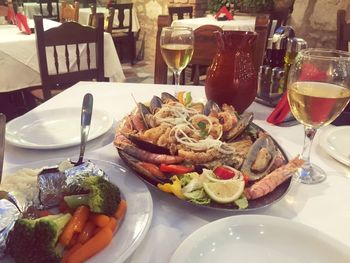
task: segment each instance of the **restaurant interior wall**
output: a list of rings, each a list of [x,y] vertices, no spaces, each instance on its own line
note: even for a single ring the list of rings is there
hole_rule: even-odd
[[[294,4],[294,9],[291,18],[290,24],[295,28],[297,36],[305,39],[308,43],[309,47],[313,47],[336,48],[336,22],[337,10],[342,9],[346,9],[348,14],[347,20],[350,21],[350,1],[348,0],[296,0]]]

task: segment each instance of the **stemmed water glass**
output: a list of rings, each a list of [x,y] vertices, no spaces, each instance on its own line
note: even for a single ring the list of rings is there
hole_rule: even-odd
[[[298,181],[307,184],[313,184],[321,182],[326,179],[326,173],[319,167],[310,163],[310,152],[314,136],[318,128],[328,125],[342,112],[348,103],[350,98],[350,53],[342,51],[326,49],[313,49],[309,48],[301,51],[298,55],[295,62],[290,71],[288,79],[288,99],[291,111],[297,120],[304,125],[305,136],[303,150],[301,155],[305,162],[297,177]]]
[[[173,72],[175,80],[176,90],[176,94],[180,84],[180,76],[182,71],[188,64],[192,58],[194,41],[194,36],[192,28],[184,27],[164,27],[161,32],[160,41],[161,52],[164,59],[169,69]]]

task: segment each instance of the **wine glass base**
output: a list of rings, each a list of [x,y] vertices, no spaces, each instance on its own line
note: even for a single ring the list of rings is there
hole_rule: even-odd
[[[296,177],[295,180],[304,184],[315,184],[323,182],[326,178],[327,177],[325,172],[319,167],[313,164],[307,167],[302,167]]]

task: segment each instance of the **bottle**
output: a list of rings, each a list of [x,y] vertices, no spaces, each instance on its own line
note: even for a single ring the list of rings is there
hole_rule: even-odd
[[[287,50],[284,59],[284,70],[285,74],[284,75],[283,88],[282,92],[283,92],[287,89],[288,81],[288,77],[289,71],[291,67],[294,63],[297,55],[300,50],[307,48],[307,43],[304,39],[295,37],[288,39],[287,48]]]

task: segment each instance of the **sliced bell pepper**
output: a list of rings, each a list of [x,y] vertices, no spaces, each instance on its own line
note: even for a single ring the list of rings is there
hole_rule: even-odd
[[[188,173],[194,171],[194,166],[190,166],[176,165],[173,164],[169,165],[165,164],[161,164],[160,167],[160,171],[175,174],[183,174]]]

